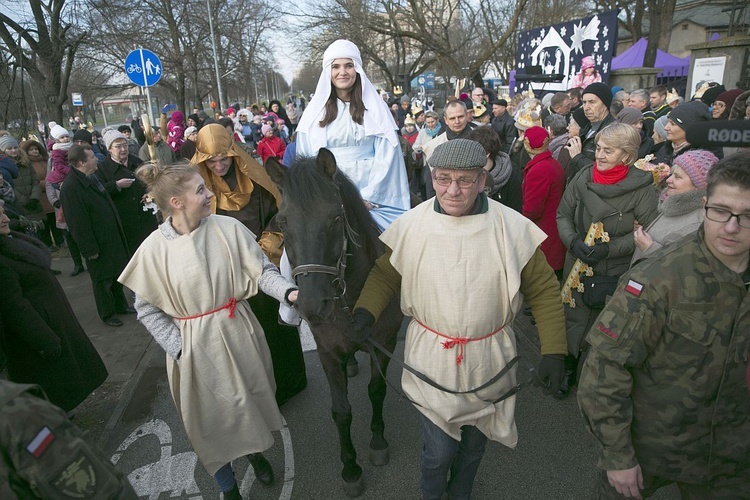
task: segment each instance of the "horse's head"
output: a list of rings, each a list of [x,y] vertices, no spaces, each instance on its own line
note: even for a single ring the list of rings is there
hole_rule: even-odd
[[[269,174],[282,191],[283,201],[276,219],[284,235],[285,247],[294,277],[300,289],[297,305],[302,316],[312,325],[332,321],[343,314],[342,307],[346,307],[347,276],[348,254],[356,250],[350,246],[363,246],[361,240],[370,234],[372,223],[356,188],[337,168],[333,154],[326,149],[320,149],[317,158],[299,157],[289,169],[271,158],[265,163]],[[368,244],[361,252],[370,251]]]

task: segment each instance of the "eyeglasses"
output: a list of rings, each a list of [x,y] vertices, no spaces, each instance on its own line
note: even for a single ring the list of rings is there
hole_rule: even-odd
[[[744,228],[750,228],[750,214],[735,214],[727,210],[720,208],[709,206],[705,206],[706,219],[707,218],[713,222],[728,223],[732,217],[736,217],[738,225]]]
[[[713,107],[716,108],[725,108],[726,106],[724,102],[719,101],[715,101],[713,104]]]
[[[432,177],[436,184],[443,187],[448,187],[454,182],[461,188],[465,189],[469,188],[477,182],[482,176],[480,173],[475,179],[471,180],[467,178],[463,177],[456,179],[446,176],[437,176],[433,175]]]
[[[120,144],[114,144],[110,146],[111,148],[118,149],[127,149],[128,147],[127,143],[124,143]]]

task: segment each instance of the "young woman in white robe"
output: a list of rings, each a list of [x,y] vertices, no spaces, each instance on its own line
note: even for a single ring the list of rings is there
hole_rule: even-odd
[[[240,222],[230,217],[212,215],[211,202],[214,195],[206,187],[202,178],[192,165],[186,163],[163,167],[146,164],[135,173],[149,188],[149,192],[167,218],[141,245],[118,280],[135,292],[138,317],[166,352],[168,380],[174,401],[192,445],[207,471],[214,476],[225,498],[241,499],[231,466],[232,460],[247,455],[259,480],[267,485],[273,482],[273,470],[261,452],[273,445],[272,431],[282,429],[282,418],[275,400],[275,385],[270,354],[263,331],[246,300],[261,290],[287,304],[296,301],[297,289],[283,278],[261,250],[253,234]]]
[[[407,173],[397,132],[397,125],[388,107],[364,72],[360,52],[357,46],[348,40],[337,40],[328,47],[323,55],[322,70],[315,92],[297,125],[296,155],[316,157],[319,148],[327,148],[335,155],[338,169],[347,175],[358,188],[378,227],[383,231],[399,216],[411,208]],[[282,318],[289,323],[296,324],[299,320],[296,312],[282,305],[280,311]],[[291,277],[291,269],[285,254],[281,262],[281,270],[287,278]]]

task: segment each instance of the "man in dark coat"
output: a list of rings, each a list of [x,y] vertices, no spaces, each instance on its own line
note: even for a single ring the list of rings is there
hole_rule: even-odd
[[[7,375],[9,380],[20,383],[34,383],[42,386],[52,402],[67,411],[74,409],[105,381],[108,374],[104,364],[76,317],[63,290],[50,268],[51,256],[45,245],[35,238],[10,231],[7,218],[0,204],[0,282],[3,288],[3,297],[0,301],[0,349],[7,357]],[[0,358],[0,369],[3,363]]]
[[[592,83],[583,92],[583,108],[585,116],[590,123],[582,128],[578,137],[571,137],[568,148],[571,158],[567,171],[575,173],[594,164],[596,147],[595,140],[596,134],[611,124],[616,122],[615,117],[611,115],[609,109],[612,99],[611,89],[603,83]]]
[[[514,118],[507,112],[507,108],[508,102],[504,99],[500,99],[492,102],[492,111],[493,117],[491,121],[491,126],[497,133],[500,139],[501,147],[501,151],[505,153],[509,153],[510,147],[517,135]]]
[[[134,312],[125,299],[122,285],[116,281],[129,259],[125,234],[116,207],[99,177],[93,174],[97,171],[96,158],[90,146],[75,145],[69,151],[68,158],[72,168],[61,189],[61,201],[71,235],[79,247],[82,255],[86,258],[93,286],[93,290],[99,316],[107,325],[117,327],[122,326],[122,322],[116,315]]]
[[[125,234],[128,252],[132,255],[138,247],[157,227],[157,221],[153,212],[143,210],[143,199],[146,193],[146,187],[135,177],[134,170],[144,162],[139,158],[129,154],[127,139],[123,134],[117,131],[110,131],[105,134],[104,142],[109,154],[97,170],[96,174],[104,185],[116,208]]]

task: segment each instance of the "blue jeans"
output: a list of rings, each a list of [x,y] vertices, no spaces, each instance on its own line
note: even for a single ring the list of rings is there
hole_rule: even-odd
[[[461,440],[458,442],[420,413],[423,442],[423,449],[421,459],[421,490],[423,500],[440,500],[443,494],[447,492],[452,500],[469,500],[477,471],[485,450],[487,437],[475,427],[467,425],[461,428]],[[447,478],[450,471],[450,479]]]
[[[226,492],[231,491],[235,484],[235,480],[231,463],[231,461],[220,468],[214,475],[217,484],[222,492]]]

